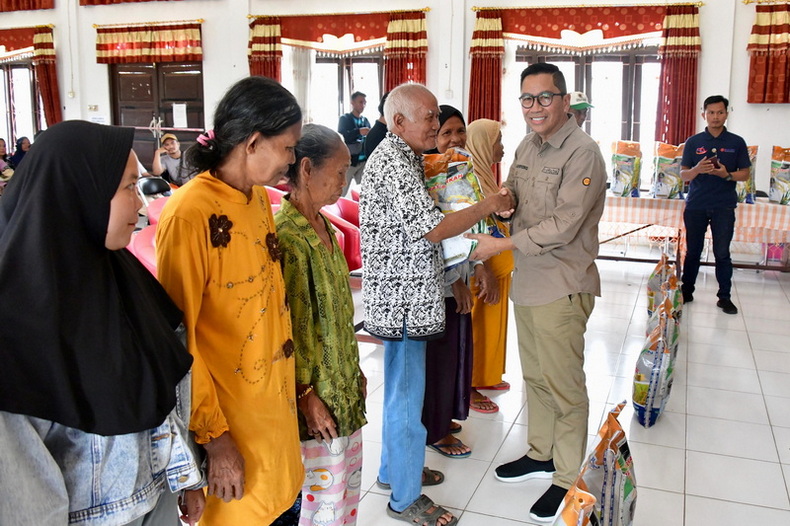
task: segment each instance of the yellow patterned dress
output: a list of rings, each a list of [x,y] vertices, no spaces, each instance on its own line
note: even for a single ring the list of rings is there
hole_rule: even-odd
[[[163,210],[156,236],[158,277],[176,304],[183,310],[188,333],[188,349],[194,357],[191,430],[195,433],[197,442],[203,444],[229,429],[245,461],[244,498],[227,503],[209,496],[201,525],[270,524],[293,504],[301,488],[304,472],[301,461],[295,398],[293,346],[289,310],[285,295],[274,223],[266,191],[263,187],[253,187],[251,199],[206,172],[175,192]]]

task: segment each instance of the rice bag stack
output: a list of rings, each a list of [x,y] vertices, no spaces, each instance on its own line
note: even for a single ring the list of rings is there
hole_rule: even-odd
[[[790,204],[790,148],[785,148],[778,146],[773,146],[769,195],[769,201],[785,205]]]
[[[675,266],[670,262],[667,254],[663,251],[656,266],[650,275],[647,284],[647,294],[648,304],[647,308],[648,318],[652,315],[655,308],[660,302],[661,290],[661,286],[669,277],[675,273]],[[656,302],[656,295],[660,297]]]
[[[553,526],[583,526],[587,525],[604,526],[632,526],[635,512],[637,492],[633,462],[625,434],[617,419],[625,405],[625,401],[616,406],[609,414],[599,431],[598,436],[589,458],[582,467],[576,480],[566,495],[560,511]]]
[[[655,142],[653,181],[651,185],[651,195],[655,198],[673,199],[678,198],[682,198],[683,183],[680,172],[684,144],[677,146],[660,142]]]
[[[612,159],[613,174],[610,186],[612,193],[617,196],[626,197],[639,197],[641,166],[642,155],[639,143],[630,141],[616,141],[613,145],[614,152]]]
[[[758,146],[747,146],[748,154],[751,165],[749,169],[749,178],[745,181],[736,181],[736,190],[739,203],[754,204],[756,191],[755,188],[755,167],[758,150]]]
[[[674,370],[673,339],[677,338],[676,326],[671,317],[671,307],[669,300],[665,300],[660,309],[659,325],[648,337],[636,363],[633,388],[633,403],[637,420],[646,428],[653,426],[663,412],[670,395],[674,376]]]
[[[482,200],[483,196],[479,182],[472,169],[471,156],[463,150],[450,148],[443,154],[432,154],[424,155],[425,177],[425,186],[429,193],[443,213],[447,214],[464,209]],[[467,260],[476,247],[477,241],[465,238],[462,234],[442,241],[445,269],[449,269]],[[486,222],[482,219],[464,233],[489,233]]]

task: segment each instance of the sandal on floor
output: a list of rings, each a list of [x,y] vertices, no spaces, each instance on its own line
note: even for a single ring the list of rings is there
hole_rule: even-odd
[[[464,453],[460,453],[454,454],[446,450],[455,447],[468,447],[460,439],[456,439],[454,442],[446,444],[441,444],[435,443],[427,446],[442,455],[449,458],[457,458],[455,459],[466,458],[471,455],[471,450]]]
[[[439,517],[449,512],[442,507],[434,503],[430,498],[423,494],[413,503],[403,511],[399,513],[393,510],[388,504],[386,512],[390,517],[410,523],[419,525],[438,526]],[[458,518],[454,516],[445,526],[455,526],[458,522]],[[433,512],[428,511],[433,507]]]
[[[475,389],[480,390],[489,390],[506,391],[510,389],[511,387],[510,383],[506,381],[503,381],[495,385],[475,387]]]
[[[451,434],[456,434],[461,432],[462,430],[462,425],[456,422],[452,422],[450,427],[449,432]],[[457,427],[453,427],[452,423],[453,424]]]
[[[432,486],[441,484],[445,478],[443,473],[437,470],[433,470],[425,466],[422,471],[422,486]],[[391,490],[391,484],[382,482],[377,477],[376,484],[379,488],[386,490]]]
[[[487,396],[483,396],[478,398],[473,398],[470,402],[470,409],[482,413],[490,414],[491,413],[495,413],[499,411],[499,406],[495,403]],[[491,403],[494,407],[490,409],[485,409],[479,406],[480,403]]]

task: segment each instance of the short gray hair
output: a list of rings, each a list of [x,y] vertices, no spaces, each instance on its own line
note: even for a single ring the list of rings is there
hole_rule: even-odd
[[[389,132],[393,130],[394,124],[394,115],[401,114],[414,123],[417,117],[415,114],[421,98],[426,95],[436,99],[431,91],[423,85],[414,83],[406,83],[398,86],[390,92],[384,105],[384,114]]]

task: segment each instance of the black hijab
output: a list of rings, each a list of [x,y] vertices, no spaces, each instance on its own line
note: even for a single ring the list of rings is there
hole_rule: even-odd
[[[449,105],[439,105],[440,112],[439,117],[440,130],[445,123],[448,119],[454,116],[458,117],[465,126],[465,121],[462,113],[457,109]],[[438,148],[434,148],[423,153],[428,154],[435,154],[439,153]]]
[[[22,142],[28,138],[26,137],[19,137],[16,142],[16,146],[14,154],[10,158],[10,163],[12,167],[16,168],[22,160],[27,152],[22,149]]]
[[[0,410],[43,418],[85,431],[105,435],[125,434],[153,428],[162,423],[175,404],[175,388],[193,361],[173,332],[183,316],[153,276],[125,249],[111,251],[104,247],[112,198],[117,191],[132,146],[133,130],[70,120],[50,127],[31,148],[24,164],[17,170],[0,201],[0,319],[0,362],[4,371],[0,383]]]

